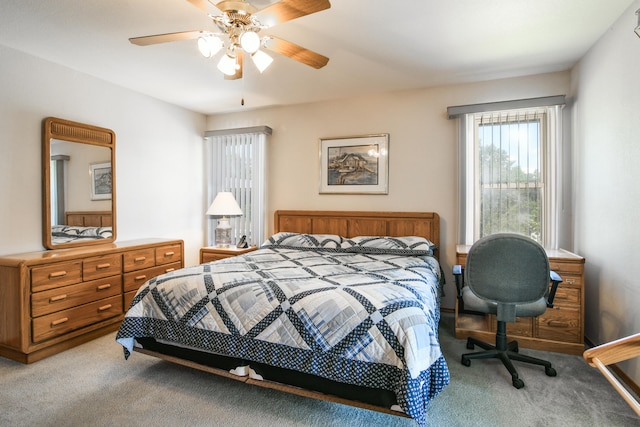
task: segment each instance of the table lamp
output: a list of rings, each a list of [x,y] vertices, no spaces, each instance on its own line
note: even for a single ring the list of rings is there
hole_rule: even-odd
[[[205,214],[220,217],[221,217],[215,230],[215,245],[218,247],[229,247],[231,244],[231,228],[228,217],[237,216],[241,216],[243,213],[236,201],[231,192],[219,192],[216,196],[213,202]]]

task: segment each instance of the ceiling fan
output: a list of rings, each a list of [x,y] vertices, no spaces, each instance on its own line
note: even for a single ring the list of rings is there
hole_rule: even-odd
[[[244,56],[249,55],[261,74],[274,60],[261,49],[270,50],[317,69],[324,67],[330,61],[327,57],[295,44],[270,35],[260,37],[259,32],[275,25],[331,8],[329,0],[282,0],[259,10],[244,0],[224,0],[214,4],[209,0],[186,0],[207,14],[216,25],[219,31],[196,30],[129,38],[130,43],[141,46],[184,40],[198,39],[198,48],[205,58],[213,57],[217,52],[225,50],[218,64],[218,69],[225,74],[226,79],[242,79]],[[213,9],[215,14],[208,12],[209,8]]]

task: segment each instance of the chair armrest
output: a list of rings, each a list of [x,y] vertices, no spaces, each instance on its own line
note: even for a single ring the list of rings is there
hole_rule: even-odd
[[[455,264],[457,265],[453,265],[453,273],[455,280],[458,298],[461,298],[462,294],[462,289],[464,285],[464,269],[461,265]]]
[[[561,276],[556,273],[555,271],[551,270],[550,273],[550,279],[552,284],[551,287],[548,298],[547,299],[547,307],[551,308],[553,307],[553,303],[558,286],[562,281],[562,280]]]

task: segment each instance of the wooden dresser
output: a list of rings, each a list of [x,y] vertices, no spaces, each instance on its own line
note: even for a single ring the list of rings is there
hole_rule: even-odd
[[[509,340],[517,340],[520,347],[582,355],[584,349],[584,258],[569,251],[561,250],[546,250],[551,269],[558,273],[564,281],[559,285],[555,296],[553,308],[548,308],[544,314],[535,318],[517,318],[516,322],[507,324],[507,333]],[[497,321],[494,315],[473,314],[463,312],[459,306],[460,302],[456,299],[455,316],[455,332],[456,338],[466,338],[470,336],[494,344]],[[467,253],[471,246],[459,244],[456,248],[456,263],[465,266]]]
[[[0,355],[24,363],[30,363],[96,338],[117,329],[137,290],[145,281],[162,273],[183,267],[184,247],[182,240],[149,239],[77,248],[35,252],[0,257]]]

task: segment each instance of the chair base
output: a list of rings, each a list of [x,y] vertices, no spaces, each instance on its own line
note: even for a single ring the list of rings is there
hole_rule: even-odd
[[[550,362],[537,358],[520,354],[517,341],[512,341],[507,344],[506,327],[506,322],[498,321],[498,330],[496,334],[496,346],[489,344],[471,337],[467,339],[467,348],[472,349],[476,346],[482,347],[485,351],[464,354],[461,358],[461,363],[465,366],[470,366],[472,359],[484,359],[495,358],[500,359],[511,375],[513,386],[518,389],[524,387],[524,383],[519,377],[519,375],[512,362],[514,360],[544,366],[546,376],[556,376],[557,374]]]

